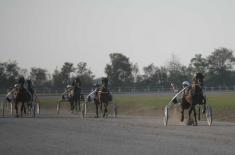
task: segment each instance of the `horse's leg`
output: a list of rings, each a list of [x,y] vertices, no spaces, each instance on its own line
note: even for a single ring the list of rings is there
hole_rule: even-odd
[[[181,111],[181,122],[185,121],[184,120],[184,108],[182,106]]]
[[[24,102],[21,102],[21,118],[23,114],[23,110],[25,109],[24,104]]]
[[[73,100],[69,99],[71,110],[72,113],[74,109],[73,103],[74,105]]]
[[[106,109],[105,104],[106,103],[102,102],[103,106],[104,106],[103,117],[104,118],[105,117]]]
[[[15,104],[16,116],[17,117],[19,117],[18,112],[18,101],[16,101]]]
[[[205,114],[206,110],[206,98],[207,97],[203,96],[203,112],[202,110],[203,114]]]
[[[99,96],[100,109],[101,113],[102,112],[103,106],[103,104]]]
[[[108,104],[106,101],[104,104],[104,109],[105,107],[104,111],[104,115],[106,115],[108,112],[107,108]]]
[[[75,97],[73,100],[74,111],[77,112],[77,102]]]
[[[195,122],[194,125],[197,126],[198,125],[196,115],[196,111],[195,106],[193,106],[194,108],[193,107],[194,117]]]
[[[193,105],[190,105],[189,111],[188,114],[189,114],[188,123],[186,124],[190,125],[191,123],[191,114],[193,110]]]
[[[26,107],[27,107],[23,101],[22,105],[23,103],[22,107],[23,105],[23,109],[25,116],[26,114]]]
[[[99,102],[95,101],[96,109],[96,117],[98,118],[99,117],[98,114],[98,103]]]
[[[78,102],[78,110],[81,111],[80,99],[80,95],[77,102]]]

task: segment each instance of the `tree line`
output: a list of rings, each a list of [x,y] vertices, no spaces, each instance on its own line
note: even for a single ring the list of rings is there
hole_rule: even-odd
[[[161,66],[157,66],[153,63],[143,67],[142,69],[143,73],[141,74],[137,63],[130,62],[129,58],[121,53],[112,53],[109,55],[110,59],[110,63],[106,64],[104,71],[110,80],[110,84],[113,89],[126,88],[124,87],[139,88],[156,87],[161,88],[170,87],[170,84],[173,83],[180,88],[182,81],[186,80],[191,81],[192,77],[195,72],[202,72],[205,76],[205,86],[212,87],[233,87],[235,84],[235,58],[232,50],[225,48],[218,48],[211,52],[211,54],[204,58],[201,54],[196,54],[190,61],[189,65],[187,66],[180,63],[174,55],[167,65]],[[99,81],[88,66],[86,62],[80,62],[76,64],[69,62],[64,63],[61,68],[56,68],[52,74],[51,74],[45,69],[37,67],[33,67],[29,70],[20,68],[16,61],[10,61],[6,62],[0,62],[0,88],[5,89],[11,87],[16,83],[19,76],[22,75],[31,79],[36,88],[55,88],[53,89],[63,88],[72,81],[75,77],[79,77],[82,82],[82,87],[89,88],[93,86],[93,84]]]

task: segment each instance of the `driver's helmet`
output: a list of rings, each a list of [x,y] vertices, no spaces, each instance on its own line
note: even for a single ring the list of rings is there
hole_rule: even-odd
[[[67,89],[68,89],[72,87],[71,85],[67,85],[66,88]]]
[[[16,84],[15,83],[14,88],[18,88],[19,86],[19,84]]]
[[[183,88],[190,86],[190,83],[188,81],[184,81],[182,84]]]

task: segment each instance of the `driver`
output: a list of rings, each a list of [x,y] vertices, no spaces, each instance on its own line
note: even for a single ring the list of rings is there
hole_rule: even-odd
[[[185,80],[182,84],[184,90],[185,87],[184,94],[186,95],[190,94],[189,93],[190,88],[191,90],[191,86],[190,82],[186,81]]]

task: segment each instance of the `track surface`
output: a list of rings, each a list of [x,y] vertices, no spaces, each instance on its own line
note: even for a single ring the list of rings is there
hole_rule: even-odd
[[[82,119],[77,115],[60,115],[59,117],[55,115],[42,114],[39,118],[0,118],[0,154],[9,155],[17,154],[18,155],[36,154],[41,155],[77,154],[88,155],[113,155],[117,154],[124,155],[137,155],[141,154],[146,155],[150,154],[154,155],[158,154],[191,155],[195,154],[216,155],[235,154],[235,124],[231,123],[214,122],[213,126],[207,126],[205,122],[199,122],[199,126],[189,126],[179,125],[179,123],[172,123],[165,127],[162,124],[162,120],[158,118],[148,117],[138,117],[122,116],[116,119],[112,118],[105,119],[101,118],[94,118],[91,116],[88,118]]]

